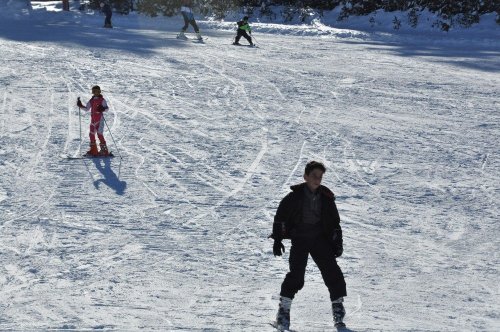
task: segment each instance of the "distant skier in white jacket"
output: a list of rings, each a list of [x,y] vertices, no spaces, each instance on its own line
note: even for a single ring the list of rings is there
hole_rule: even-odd
[[[181,13],[184,19],[184,25],[177,37],[177,38],[182,39],[186,39],[188,38],[184,35],[189,26],[190,23],[194,29],[195,32],[198,40],[202,40],[201,33],[200,35],[199,29],[196,22],[194,18],[194,15],[192,9],[192,1],[190,0],[182,0]]]

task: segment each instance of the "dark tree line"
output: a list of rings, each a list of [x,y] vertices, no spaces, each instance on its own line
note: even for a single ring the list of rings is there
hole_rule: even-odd
[[[418,16],[418,12],[425,10],[435,13],[448,23],[457,23],[468,26],[478,22],[481,14],[497,12],[497,21],[500,25],[500,0],[192,0],[195,6],[199,12],[205,15],[213,14],[222,19],[228,11],[243,8],[255,12],[253,8],[258,8],[263,15],[270,6],[284,6],[288,12],[303,12],[307,10],[331,10],[337,8],[341,8],[340,20],[353,16],[368,15],[378,10],[383,10],[387,12],[400,11],[408,11],[409,18]],[[177,14],[181,0],[107,0],[116,12],[127,14],[132,9],[151,16],[163,15],[170,16]],[[98,9],[100,0],[91,0],[92,6]]]

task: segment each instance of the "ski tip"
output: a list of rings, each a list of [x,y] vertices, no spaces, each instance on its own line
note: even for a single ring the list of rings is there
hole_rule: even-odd
[[[254,48],[258,48],[259,47],[255,44],[250,45],[242,44],[237,43],[239,44],[237,44],[233,43],[230,45],[242,47]]]
[[[59,156],[63,159],[70,160],[75,160],[82,159],[85,157],[81,156],[76,156],[64,155]]]

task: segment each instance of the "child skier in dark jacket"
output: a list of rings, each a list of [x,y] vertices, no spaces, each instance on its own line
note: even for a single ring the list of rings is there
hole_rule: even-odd
[[[281,286],[279,309],[276,320],[276,327],[280,330],[288,330],[290,323],[290,306],[295,295],[303,286],[308,256],[311,256],[321,272],[324,281],[329,291],[332,304],[334,322],[336,326],[344,326],[343,319],[345,312],[343,304],[343,298],[346,294],[346,285],[343,274],[335,259],[342,255],[343,249],[342,231],[340,225],[340,218],[335,202],[335,195],[326,187],[321,185],[322,177],[327,168],[321,163],[312,160],[306,165],[304,175],[305,182],[291,187],[292,191],[280,202],[274,220],[272,238],[274,239],[273,252],[275,256],[281,256],[284,249],[282,239],[291,239],[291,246],[289,260],[290,271],[286,276]]]
[[[238,43],[242,36],[243,37],[249,42],[250,46],[254,46],[252,39],[249,34],[251,34],[251,28],[249,24],[248,23],[248,16],[244,16],[242,20],[237,22],[238,27],[237,32],[237,36],[236,36],[233,44],[236,45],[242,45]]]

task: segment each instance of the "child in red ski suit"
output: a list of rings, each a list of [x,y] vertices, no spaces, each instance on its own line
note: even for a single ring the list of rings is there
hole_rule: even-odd
[[[100,87],[96,85],[97,86],[92,87],[92,96],[85,106],[82,103],[78,97],[77,106],[80,108],[87,109],[85,110],[90,111],[91,117],[90,129],[89,133],[90,141],[90,150],[85,154],[91,156],[110,156],[107,147],[106,142],[103,135],[104,129],[104,120],[103,113],[109,108],[106,101],[102,95]],[[96,139],[96,134],[99,139],[100,145],[100,151],[97,150]]]

